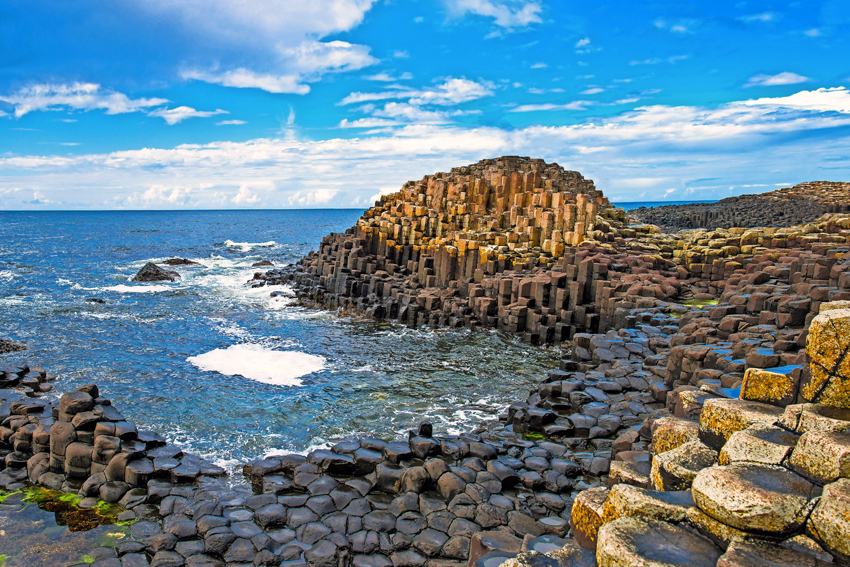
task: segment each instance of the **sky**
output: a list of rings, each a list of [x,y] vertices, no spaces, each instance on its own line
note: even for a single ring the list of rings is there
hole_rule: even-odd
[[[101,0],[4,0],[0,5],[0,210],[308,208],[367,208],[381,195],[397,191],[406,181],[500,155],[522,155],[554,161],[589,178],[614,202],[718,199],[816,180],[850,181],[850,0],[711,2],[580,2],[569,0]]]

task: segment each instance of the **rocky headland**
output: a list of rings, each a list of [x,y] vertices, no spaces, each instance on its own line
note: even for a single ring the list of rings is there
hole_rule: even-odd
[[[850,184],[841,182],[815,181],[764,193],[725,198],[715,203],[701,203],[638,208],[630,211],[630,215],[640,221],[656,225],[668,230],[704,228],[709,229],[741,227],[785,227],[810,223],[827,213],[850,213]]]
[[[832,212],[805,224],[781,227],[692,230],[670,235],[626,216],[579,174],[539,160],[506,156],[427,177],[381,199],[347,233],[328,235],[318,250],[294,266],[257,273],[250,286],[290,285],[303,304],[415,326],[500,329],[535,344],[561,344],[564,360],[530,392],[508,401],[500,419],[460,435],[438,435],[424,422],[402,439],[350,438],[325,449],[258,460],[244,466],[249,488],[224,482],[222,470],[130,425],[92,385],[51,399],[49,373],[27,365],[5,368],[0,400],[0,488],[14,491],[30,481],[78,494],[89,507],[101,499],[125,506],[135,540],[93,552],[98,567],[213,565],[309,565],[325,567],[582,566],[744,566],[849,564],[850,539],[850,365],[850,216]]]

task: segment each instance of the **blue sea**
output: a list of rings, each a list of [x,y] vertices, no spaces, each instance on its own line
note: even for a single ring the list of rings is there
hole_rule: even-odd
[[[162,432],[171,442],[233,470],[244,461],[275,452],[306,451],[359,432],[388,438],[404,432],[420,419],[430,419],[441,433],[461,431],[494,418],[510,402],[525,398],[533,384],[558,363],[558,351],[529,346],[498,332],[411,329],[398,325],[340,318],[334,313],[297,307],[281,286],[252,289],[244,285],[259,270],[251,265],[265,259],[279,266],[293,263],[318,246],[323,235],[351,227],[362,212],[358,210],[267,211],[113,212],[0,212],[0,337],[26,342],[30,350],[0,356],[0,363],[27,360],[41,363],[57,377],[54,396],[92,381],[137,426]],[[197,267],[173,267],[183,277],[176,283],[135,283],[130,280],[146,262],[182,257],[201,264]]]

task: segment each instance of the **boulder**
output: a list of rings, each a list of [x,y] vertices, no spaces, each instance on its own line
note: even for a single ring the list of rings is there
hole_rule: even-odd
[[[697,439],[699,431],[699,424],[694,421],[670,416],[656,420],[653,427],[651,450],[653,454],[659,454],[676,448],[684,444]]]
[[[177,272],[163,269],[153,263],[149,262],[139,270],[139,272],[133,277],[132,281],[139,282],[145,282],[168,281],[174,282],[181,278]]]
[[[762,542],[732,541],[723,556],[717,561],[717,567],[825,567],[829,564],[807,554],[778,545]]]
[[[797,385],[788,375],[757,368],[750,368],[745,371],[740,393],[740,399],[761,402],[784,407],[794,402],[797,392]]]

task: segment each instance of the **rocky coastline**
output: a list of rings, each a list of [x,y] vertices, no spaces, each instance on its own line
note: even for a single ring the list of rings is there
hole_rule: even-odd
[[[365,213],[354,229],[326,237],[318,250],[294,266],[257,273],[249,286],[291,285],[301,304],[415,326],[499,329],[535,344],[563,344],[566,357],[527,396],[519,395],[496,421],[455,437],[437,435],[423,422],[402,439],[351,438],[307,455],[283,455],[251,462],[243,470],[249,488],[226,482],[221,469],[168,445],[155,433],[136,431],[92,384],[48,404],[50,375],[35,365],[4,368],[0,400],[0,489],[11,491],[31,482],[79,494],[90,507],[100,499],[126,507],[135,541],[93,551],[97,567],[294,565],[369,567],[703,565],[847,565],[850,558],[850,372],[844,357],[850,346],[850,216],[832,212],[806,224],[781,227],[696,230],[670,234],[628,218],[578,173],[529,158],[503,157],[410,182]]]

